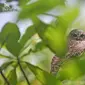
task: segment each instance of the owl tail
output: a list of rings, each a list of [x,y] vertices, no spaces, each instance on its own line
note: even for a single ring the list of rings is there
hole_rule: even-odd
[[[55,56],[52,58],[51,65],[51,69],[50,73],[55,76],[56,76],[57,72],[59,71],[61,60],[59,57]]]

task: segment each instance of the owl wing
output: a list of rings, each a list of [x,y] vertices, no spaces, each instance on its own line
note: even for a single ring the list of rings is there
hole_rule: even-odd
[[[56,75],[59,69],[60,65],[60,61],[61,61],[59,57],[55,56],[52,58],[51,65],[51,69],[50,73],[53,75]]]

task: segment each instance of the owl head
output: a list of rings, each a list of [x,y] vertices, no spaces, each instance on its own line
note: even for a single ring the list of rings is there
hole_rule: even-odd
[[[83,30],[75,29],[73,30],[69,33],[69,34],[68,38],[72,40],[81,41],[85,40],[85,32]]]

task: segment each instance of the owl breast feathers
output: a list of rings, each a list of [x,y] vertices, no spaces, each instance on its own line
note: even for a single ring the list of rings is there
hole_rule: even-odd
[[[82,30],[75,29],[73,30],[69,33],[68,40],[68,52],[66,56],[66,57],[77,56],[78,56],[85,51],[85,32]]]

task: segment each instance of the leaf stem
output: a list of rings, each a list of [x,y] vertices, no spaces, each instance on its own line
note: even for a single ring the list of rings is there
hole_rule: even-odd
[[[2,68],[0,71],[1,75],[6,83],[8,84],[6,85],[10,85],[9,81],[8,80],[5,76],[2,71]],[[5,43],[5,42],[8,38],[8,35],[5,40],[4,38],[4,40],[1,45],[0,48],[0,52],[2,48]]]
[[[3,78],[7,84],[8,85],[10,85],[9,81],[7,79],[3,73],[2,71],[0,72]]]
[[[45,13],[42,14],[50,16],[57,18],[57,15],[56,15]]]
[[[19,58],[17,58],[19,67],[20,67],[22,74],[23,72],[24,77],[26,80],[28,85],[31,85],[23,69],[20,62]]]

